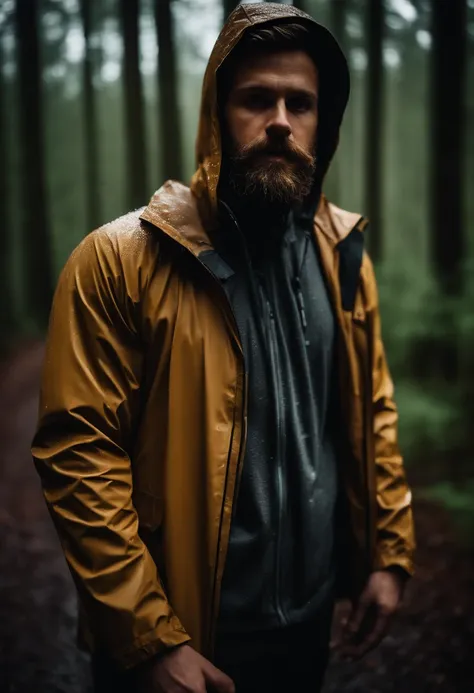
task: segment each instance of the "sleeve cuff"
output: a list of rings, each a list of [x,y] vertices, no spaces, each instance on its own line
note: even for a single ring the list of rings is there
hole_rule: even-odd
[[[374,563],[373,570],[397,569],[404,573],[410,578],[414,573],[414,563],[412,558],[408,556],[396,556],[384,555],[382,554],[377,557]]]
[[[116,653],[112,653],[112,657],[121,669],[130,669],[156,656],[185,643],[192,639],[176,619],[177,623],[170,622],[170,628],[164,633],[162,627],[157,627],[153,629],[134,641],[133,645],[126,649]]]

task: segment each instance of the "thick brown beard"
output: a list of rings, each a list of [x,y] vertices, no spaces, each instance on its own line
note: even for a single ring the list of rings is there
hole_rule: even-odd
[[[267,203],[275,203],[289,205],[302,201],[310,192],[313,184],[316,165],[316,158],[299,146],[294,144],[273,144],[260,140],[239,149],[231,159],[230,181],[233,187],[240,195],[254,198],[260,198]],[[264,154],[280,154],[286,158],[282,160],[264,160]]]

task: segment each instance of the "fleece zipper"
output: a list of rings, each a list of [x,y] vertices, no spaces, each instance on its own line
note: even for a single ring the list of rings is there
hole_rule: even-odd
[[[259,281],[259,288],[261,300],[262,314],[265,330],[271,376],[271,388],[273,392],[276,431],[274,453],[274,461],[277,505],[276,522],[276,534],[274,538],[275,557],[274,562],[274,598],[275,610],[282,624],[286,624],[287,620],[285,616],[281,598],[281,576],[282,572],[281,557],[281,546],[286,498],[286,490],[283,467],[285,458],[285,440],[283,428],[283,418],[281,408],[283,399],[277,346],[277,338],[274,312],[261,283]]]
[[[274,312],[267,295],[259,272],[255,272],[243,235],[238,222],[232,211],[225,202],[221,202],[237,232],[245,258],[250,291],[256,301],[260,303],[264,341],[267,345],[268,361],[270,377],[270,387],[273,397],[276,431],[274,452],[276,496],[277,500],[277,506],[275,515],[276,527],[276,534],[274,538],[274,593],[273,598],[275,610],[282,625],[288,622],[283,609],[281,595],[282,569],[282,539],[286,501],[286,490],[284,469],[285,453],[285,437],[283,427],[283,415],[282,410],[283,394],[277,345],[277,336]],[[302,309],[304,319],[304,309],[300,308],[300,316]]]
[[[276,347],[276,331],[274,313],[268,302],[270,322],[270,358],[273,374],[276,427],[276,448],[275,452],[278,512],[277,521],[277,532],[275,546],[275,606],[282,623],[286,623],[286,619],[281,601],[281,574],[282,570],[281,559],[281,547],[285,506],[286,508],[286,488],[283,468],[285,457],[285,438],[283,432],[283,418],[281,410],[283,396],[278,359],[278,353]]]

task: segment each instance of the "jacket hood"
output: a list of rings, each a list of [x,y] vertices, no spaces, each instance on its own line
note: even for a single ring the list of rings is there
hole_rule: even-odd
[[[219,119],[217,85],[217,72],[241,39],[246,31],[261,25],[270,25],[287,21],[300,23],[309,29],[314,40],[314,58],[318,68],[320,84],[320,96],[317,150],[317,165],[311,198],[317,203],[325,175],[338,144],[340,127],[349,96],[350,82],[348,66],[345,57],[336,40],[328,30],[303,11],[289,5],[266,2],[240,5],[232,12],[219,35],[208,62],[203,82],[200,116],[196,146],[197,169],[191,180],[191,189],[197,200],[200,215],[206,225],[213,226],[217,217],[217,193],[222,161],[221,129]]]

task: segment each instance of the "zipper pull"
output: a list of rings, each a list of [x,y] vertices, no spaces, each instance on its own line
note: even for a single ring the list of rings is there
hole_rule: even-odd
[[[307,323],[305,311],[304,300],[301,288],[300,278],[296,277],[294,280],[294,288],[302,326],[305,333],[307,328]],[[306,346],[310,345],[308,338],[305,341]]]
[[[301,285],[299,277],[296,277],[294,280],[296,298],[299,311],[303,328],[306,330],[307,324],[304,305],[304,301],[301,289]]]
[[[307,324],[304,306],[303,297],[300,289],[297,294],[297,300],[300,312],[302,324],[305,331],[307,327]]]
[[[272,307],[270,303],[267,298],[267,307],[271,321],[272,320],[274,319],[274,315]]]

